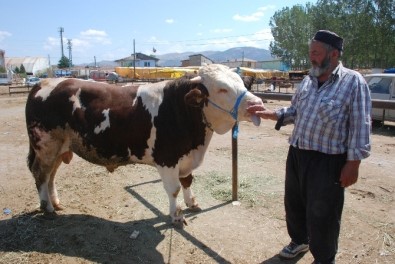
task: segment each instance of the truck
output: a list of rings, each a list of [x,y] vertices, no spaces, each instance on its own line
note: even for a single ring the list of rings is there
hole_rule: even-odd
[[[11,85],[12,83],[13,76],[13,72],[11,70],[7,70],[7,72],[0,73],[0,85]]]
[[[373,74],[369,74],[364,76],[365,79],[368,83],[372,99],[395,101],[395,73],[377,73]],[[391,109],[377,109],[375,107],[372,111],[372,117],[373,121],[383,121],[385,120],[390,121],[395,121],[395,110]]]

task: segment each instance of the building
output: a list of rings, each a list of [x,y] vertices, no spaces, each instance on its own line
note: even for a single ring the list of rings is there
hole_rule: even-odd
[[[135,57],[133,53],[131,56],[114,61],[119,64],[120,67],[156,67],[159,60],[160,59],[154,58],[156,57],[146,55],[142,53],[136,53]]]
[[[37,76],[43,74],[43,73],[47,73],[50,68],[49,62],[48,58],[42,57],[12,57],[8,58],[5,58],[5,67],[14,71],[17,68],[21,69],[21,65],[23,65],[27,74],[29,75],[33,75]]]
[[[194,54],[196,55],[191,55],[190,54],[189,59],[181,61],[181,65],[182,67],[197,66],[201,66],[206,65],[213,64],[213,61],[210,59],[201,54]]]
[[[275,60],[265,61],[260,61],[256,63],[256,67],[257,69],[274,70],[283,71],[285,72],[290,70],[290,68],[283,62],[279,59],[273,59]]]
[[[229,60],[225,62],[221,62],[221,64],[228,66],[230,68],[244,67],[251,68],[256,68],[257,61],[250,59],[245,58],[241,59]]]

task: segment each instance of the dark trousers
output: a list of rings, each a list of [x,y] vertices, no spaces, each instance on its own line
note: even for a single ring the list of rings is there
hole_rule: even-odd
[[[323,263],[335,263],[335,256],[337,252],[341,218],[344,201],[344,188],[341,187],[339,181],[341,170],[346,161],[346,154],[335,155],[331,155],[309,150],[303,150],[290,146],[287,158],[286,166],[285,195],[284,199],[286,215],[286,220],[288,232],[292,241],[298,244],[309,244],[311,253],[314,257],[316,262]]]

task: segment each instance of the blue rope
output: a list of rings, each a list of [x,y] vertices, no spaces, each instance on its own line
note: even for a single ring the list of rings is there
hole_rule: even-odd
[[[239,129],[238,123],[239,125],[239,123],[237,119],[238,113],[238,111],[242,98],[246,95],[247,91],[246,89],[236,100],[235,104],[231,110],[229,111],[223,108],[210,100],[207,101],[217,108],[225,112],[230,114],[232,117],[232,118],[236,120],[235,128],[232,135],[234,139],[236,139],[238,135]]]

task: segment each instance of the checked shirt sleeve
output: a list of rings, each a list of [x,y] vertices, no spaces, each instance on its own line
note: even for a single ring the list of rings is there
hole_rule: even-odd
[[[366,158],[370,156],[371,146],[371,101],[370,92],[367,84],[364,80],[362,76],[358,76],[359,80],[354,88],[354,91],[351,103],[350,112],[350,117],[347,158],[349,160],[360,160]]]

